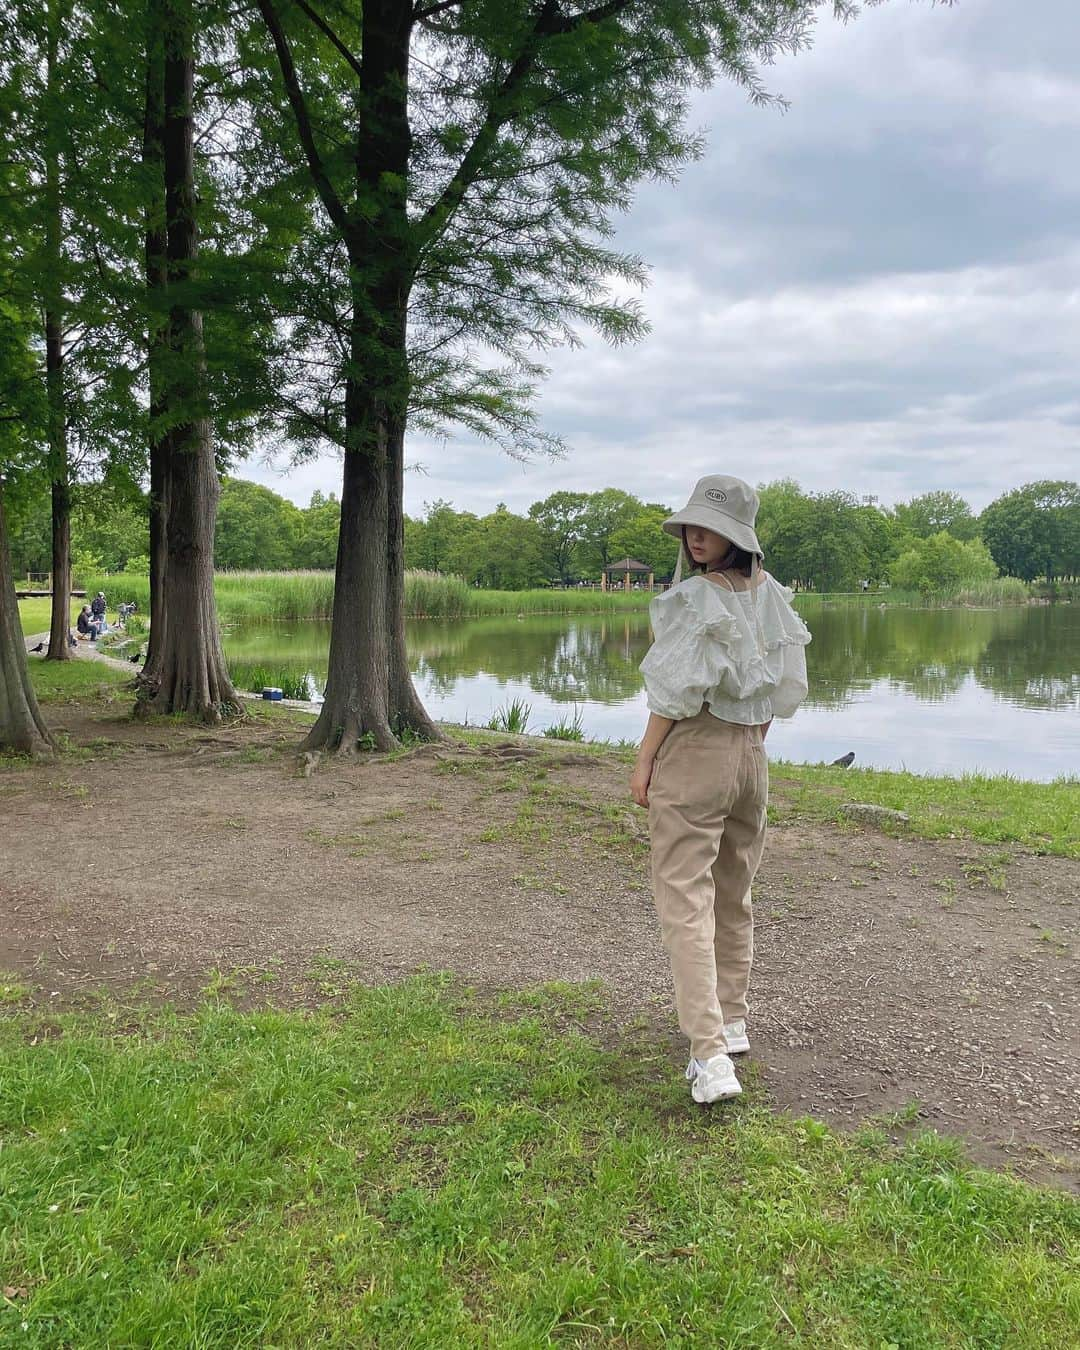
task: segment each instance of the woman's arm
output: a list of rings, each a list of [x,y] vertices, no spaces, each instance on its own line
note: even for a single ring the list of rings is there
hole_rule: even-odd
[[[641,807],[648,807],[648,787],[652,776],[654,759],[656,754],[674,725],[676,721],[654,713],[650,713],[645,733],[640,746],[630,781],[631,793],[634,802]]]

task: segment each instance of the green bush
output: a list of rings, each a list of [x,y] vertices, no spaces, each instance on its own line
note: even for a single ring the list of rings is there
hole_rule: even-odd
[[[955,594],[960,588],[975,586],[994,580],[998,570],[985,544],[979,539],[961,541],[943,531],[917,543],[917,547],[904,552],[891,564],[890,577],[893,584],[903,589],[917,590],[924,594]]]

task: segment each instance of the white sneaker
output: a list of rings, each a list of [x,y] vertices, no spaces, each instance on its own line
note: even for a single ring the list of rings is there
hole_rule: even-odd
[[[716,1101],[740,1095],[742,1090],[735,1073],[734,1066],[728,1054],[720,1054],[704,1062],[692,1057],[686,1071],[686,1078],[691,1082],[691,1094],[694,1101],[703,1104],[710,1104]]]
[[[724,1034],[727,1045],[727,1051],[729,1055],[748,1053],[750,1044],[746,1029],[745,1020],[740,1019],[724,1026]]]

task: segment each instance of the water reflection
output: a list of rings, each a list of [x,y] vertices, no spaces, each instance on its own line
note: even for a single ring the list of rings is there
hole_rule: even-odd
[[[1076,747],[1080,742],[1080,692],[1080,606],[1031,607],[978,610],[861,609],[819,608],[805,611],[815,639],[807,652],[810,681],[809,708],[844,716],[845,731],[857,710],[859,725],[893,720],[902,708],[905,740],[918,739],[921,718],[940,737],[939,719],[928,717],[931,705],[953,706],[958,726],[962,716],[993,717],[972,701],[989,696],[989,704],[1055,715],[1055,730],[1063,734],[1055,772],[1076,772]],[[646,613],[619,616],[496,618],[450,623],[416,621],[408,625],[408,641],[418,686],[436,716],[484,720],[499,703],[517,696],[533,703],[539,718],[574,705],[581,708],[586,734],[636,736],[644,705],[638,667],[651,641]],[[321,690],[325,675],[329,633],[327,624],[234,627],[224,635],[230,661],[264,664],[298,674],[310,671]],[[1050,732],[1040,721],[1013,731],[1019,742]]]

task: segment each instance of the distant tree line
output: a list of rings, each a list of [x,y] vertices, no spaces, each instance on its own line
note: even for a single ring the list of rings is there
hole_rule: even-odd
[[[935,490],[889,508],[863,503],[847,492],[807,493],[793,480],[780,480],[760,487],[759,533],[770,571],[785,583],[820,591],[841,591],[888,583],[906,590],[947,591],[1007,574],[1024,580],[1073,578],[1080,574],[1080,485],[1073,482],[1035,482],[1003,494],[977,516],[959,493]],[[518,515],[501,504],[485,515],[458,510],[442,499],[428,504],[422,517],[405,517],[405,566],[460,576],[471,584],[504,591],[598,580],[602,568],[627,556],[648,566],[658,578],[671,577],[678,545],[661,527],[674,508],[608,487],[593,493],[557,491]],[[316,492],[304,509],[261,485],[226,476],[221,487],[214,562],[218,569],[331,569],[334,565],[341,511],[337,497]],[[79,489],[72,513],[72,556],[76,572],[145,571],[148,565],[148,498],[120,474],[100,483]],[[10,527],[15,574],[50,570],[50,502],[45,495],[15,511]]]

